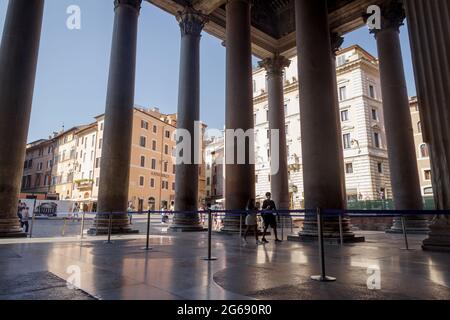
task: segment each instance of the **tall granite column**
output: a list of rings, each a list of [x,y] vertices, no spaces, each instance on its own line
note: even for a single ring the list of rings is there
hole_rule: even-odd
[[[226,106],[226,130],[249,130],[253,131],[254,125],[252,87],[252,64],[251,41],[251,6],[249,0],[228,0],[226,6]],[[249,144],[254,139],[248,139],[244,146],[237,144],[235,140],[225,138],[225,155],[228,159],[233,151],[235,156],[233,163],[226,163],[226,179],[225,194],[226,208],[230,210],[244,210],[248,200],[255,197],[255,167],[252,153],[253,147]],[[234,232],[239,230],[239,216],[228,214],[225,218],[223,231]],[[238,149],[245,150],[245,160],[243,164],[238,164],[237,157]]]
[[[400,43],[399,28],[403,23],[405,16],[402,4],[397,2],[393,2],[382,9],[382,25],[380,30],[373,30],[377,43],[379,58],[384,117],[392,186],[395,208],[399,210],[423,210],[422,200],[412,124]],[[408,232],[428,232],[428,226],[427,219],[422,216],[409,216],[406,220],[406,227]],[[395,218],[391,232],[402,232],[401,218]]]
[[[175,204],[175,211],[191,211],[188,213],[175,213],[174,220],[171,229],[186,231],[190,231],[203,230],[198,213],[191,212],[198,210],[198,161],[195,159],[202,147],[198,145],[199,141],[194,139],[196,136],[196,132],[195,124],[199,122],[200,114],[200,42],[202,30],[206,21],[206,17],[200,13],[189,7],[187,7],[180,15],[178,19],[181,31],[181,45],[180,68],[178,112],[177,123],[177,129],[187,130],[190,134],[191,138],[191,146],[189,162],[176,165],[176,181]]]
[[[10,0],[8,7],[0,50],[0,137],[0,196],[0,237],[20,237],[27,236],[21,230],[17,214],[18,204],[18,197],[20,192],[26,146],[32,103],[40,39],[44,5],[44,0]]]
[[[137,37],[139,12],[142,0],[114,0],[115,15],[106,105],[100,180],[98,203],[98,212],[93,227],[89,230],[89,234],[103,234],[107,232],[109,223],[108,216],[110,212],[114,213],[112,221],[112,233],[127,233],[132,232],[127,214],[130,160],[131,156],[135,79]]]
[[[419,105],[423,129],[424,140],[429,146],[432,170],[433,191],[436,205],[438,210],[450,210],[450,109],[448,105],[450,97],[450,4],[444,0],[404,0],[408,24]],[[430,226],[429,236],[423,243],[423,250],[442,251],[450,251],[450,215],[437,215]]]
[[[260,62],[259,66],[265,68],[267,72],[268,92],[269,116],[269,126],[270,130],[278,130],[279,138],[275,146],[271,144],[275,141],[271,141],[270,147],[271,153],[271,188],[272,198],[279,209],[286,210],[290,209],[289,185],[287,161],[286,134],[286,125],[284,105],[284,86],[283,79],[284,69],[290,65],[291,61],[283,56],[277,54],[272,58],[267,58]],[[290,220],[288,216],[283,222]]]
[[[346,205],[345,198],[345,183],[340,163],[343,156],[341,138],[338,122],[338,115],[336,111],[336,72],[330,56],[331,48],[331,42],[329,28],[327,0],[297,0],[295,4],[297,39],[301,126],[303,167],[303,174],[305,201],[305,208],[310,209],[344,209]],[[316,215],[312,213],[306,213],[303,229],[300,233],[300,238],[307,240],[317,238],[317,222]],[[339,225],[336,218],[326,218],[324,222],[324,236],[332,238],[339,238]],[[348,230],[344,230],[345,241],[355,236]]]

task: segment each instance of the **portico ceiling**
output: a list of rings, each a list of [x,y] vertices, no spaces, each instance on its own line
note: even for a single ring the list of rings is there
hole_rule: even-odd
[[[296,54],[294,0],[253,0],[252,15],[252,46],[253,54],[260,58],[271,56],[275,53],[279,53],[290,57]],[[370,5],[380,5],[391,0],[328,0],[330,26],[333,31],[342,35],[358,28],[364,24],[363,15],[367,10]],[[226,13],[225,4],[227,0],[147,0],[147,1],[176,16],[186,4],[191,3],[198,10],[200,10],[210,16],[210,20],[205,29],[206,32],[225,41]]]

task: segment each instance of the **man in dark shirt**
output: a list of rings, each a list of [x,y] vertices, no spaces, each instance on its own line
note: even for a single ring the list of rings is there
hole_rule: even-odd
[[[269,226],[272,227],[275,237],[275,242],[280,242],[282,241],[278,239],[277,232],[277,226],[276,219],[275,215],[271,212],[262,212],[262,216],[264,223],[263,237],[262,240],[263,242],[268,243],[268,242],[265,237],[265,235]],[[264,200],[262,208],[263,211],[275,211],[277,210],[275,203],[271,198],[271,193],[269,192],[267,193],[266,194],[266,200]]]

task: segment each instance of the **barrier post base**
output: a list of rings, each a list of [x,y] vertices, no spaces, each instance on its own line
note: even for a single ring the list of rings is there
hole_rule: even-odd
[[[205,258],[202,258],[202,260],[207,261],[215,261],[218,259],[215,257],[209,257],[211,258],[207,257],[203,257]]]
[[[337,280],[335,277],[326,276],[318,275],[314,275],[316,276],[311,276],[311,279],[315,281],[324,282],[333,282]]]

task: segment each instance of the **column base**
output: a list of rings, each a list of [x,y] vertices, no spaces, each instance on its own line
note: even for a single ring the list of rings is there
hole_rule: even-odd
[[[25,233],[22,229],[19,224],[19,220],[18,218],[8,219],[9,218],[5,219],[0,218],[0,238],[22,238],[27,237],[27,233]]]
[[[423,241],[422,248],[423,250],[427,251],[450,252],[450,217],[437,217],[430,226],[430,230],[429,237]]]
[[[429,223],[428,219],[423,217],[417,216],[412,216],[405,219],[407,233],[412,234],[427,234],[430,232]],[[402,222],[401,218],[394,218],[392,227],[386,231],[386,233],[397,234],[402,234],[403,232]]]
[[[118,215],[114,215],[112,219],[111,226],[111,235],[128,234],[138,234],[140,230],[134,230],[129,222],[129,218],[127,214],[122,214]],[[87,232],[88,235],[93,236],[108,235],[109,231],[109,224],[110,222],[108,214],[97,214],[94,221],[94,224]]]
[[[175,214],[172,224],[168,227],[170,231],[179,232],[202,232],[208,230],[202,226],[200,222],[199,215],[197,214]]]
[[[318,230],[316,218],[315,216],[306,216],[303,225],[302,231],[299,232],[298,236],[289,236],[287,240],[294,241],[309,242],[313,241],[317,241],[318,237]],[[323,219],[323,232],[324,242],[329,243],[340,243],[340,232],[339,219],[332,217],[333,218],[328,217]],[[350,218],[344,218],[342,220],[342,231],[343,239],[344,243],[348,243],[365,242],[365,237],[357,237],[351,230]]]

